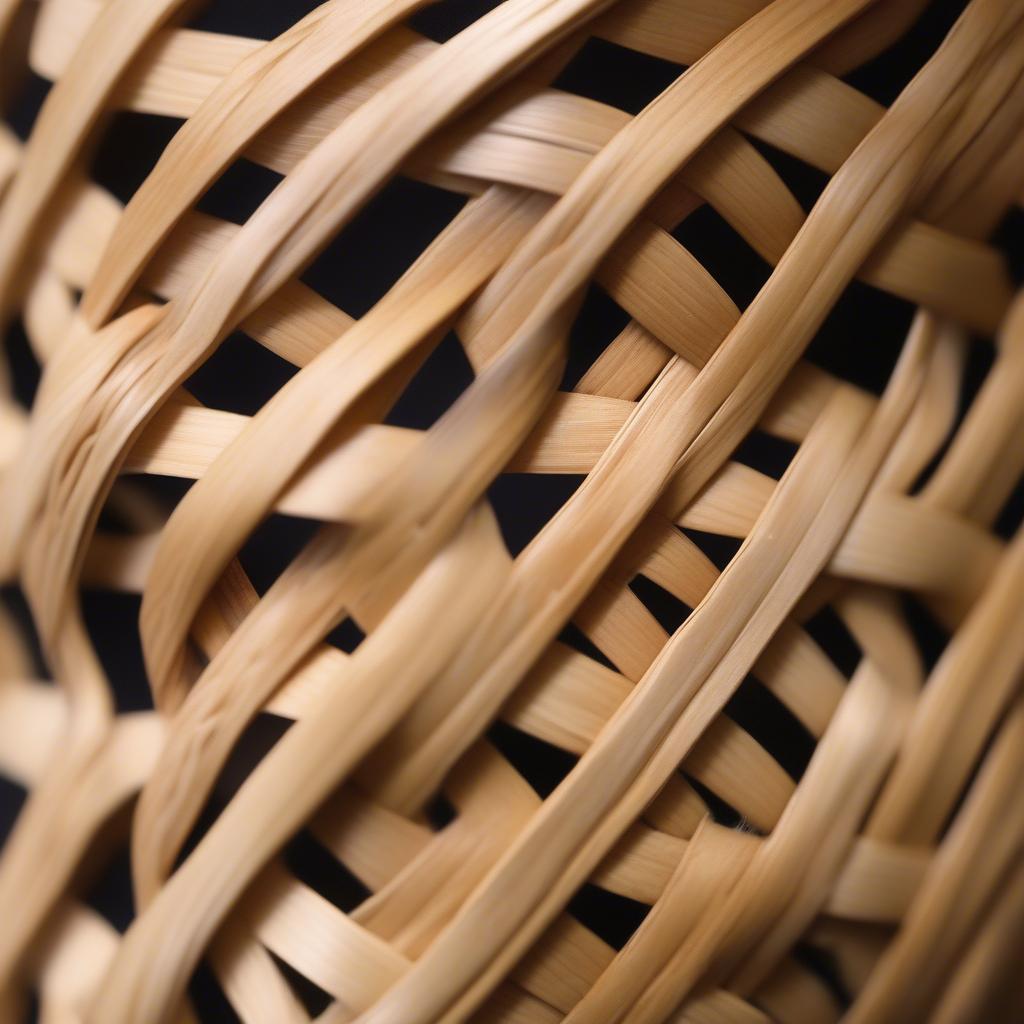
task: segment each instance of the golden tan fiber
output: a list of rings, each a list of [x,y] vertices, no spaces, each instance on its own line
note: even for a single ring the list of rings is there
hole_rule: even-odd
[[[409,22],[430,0],[325,0],[273,41],[203,31],[189,21],[204,5],[174,0],[0,0],[1,96],[10,109],[28,70],[53,83],[26,141],[0,123],[0,305],[9,339],[21,328],[43,376],[29,409],[6,380],[0,408],[0,566],[9,594],[21,588],[51,682],[42,680],[17,615],[0,613],[0,771],[28,794],[0,857],[0,1020],[23,1021],[33,994],[44,1023],[143,1024],[214,1019],[192,981],[202,965],[241,1022],[590,1024],[1018,1021],[1024,1013],[1019,974],[1024,924],[1024,536],[1012,524],[1024,468],[1024,308],[997,231],[1024,197],[1024,2],[974,0],[887,107],[847,79],[915,28],[927,0],[504,0],[441,44]],[[358,318],[320,294],[303,273],[400,176],[461,196],[462,206],[372,307]],[[679,65],[677,77],[635,115],[560,87],[560,75],[595,40]],[[237,330],[295,370],[253,416],[201,403],[191,381]],[[142,596],[137,620],[152,710],[121,711],[97,641],[91,601],[103,590]],[[126,206],[91,178],[116,112],[183,121]],[[473,379],[426,430],[388,422],[393,406],[452,332]],[[546,473],[583,478],[520,552],[509,548],[493,484]],[[222,221],[196,204],[242,158],[281,176],[244,224]],[[680,241],[698,220],[765,265],[756,296],[739,305],[730,279]],[[243,549],[274,515],[316,527],[267,588],[253,586]],[[89,904],[96,877],[127,849],[136,917],[121,935]],[[289,859],[297,834],[367,893],[341,908]],[[852,287],[884,293],[914,311],[899,345],[844,300]],[[591,348],[568,389],[591,288],[624,311],[624,328]],[[618,949],[592,909],[617,898],[640,910]],[[892,370],[878,395],[843,372],[885,345]],[[546,750],[564,767],[546,788],[506,737]],[[806,210],[779,169],[800,164],[827,180]],[[775,475],[739,446],[765,436],[795,452]],[[141,485],[159,476],[190,482],[175,503]],[[363,637],[347,654],[330,637],[348,619]],[[252,727],[288,722],[256,758]],[[787,738],[799,735],[814,753],[796,770]],[[828,341],[845,357],[826,370],[817,350]],[[255,761],[224,797],[240,756]]]

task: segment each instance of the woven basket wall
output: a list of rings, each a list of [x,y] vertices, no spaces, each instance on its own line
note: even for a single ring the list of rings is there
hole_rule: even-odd
[[[1024,1],[864,0],[336,0],[226,5],[175,0],[0,0],[0,296],[8,369],[0,403],[0,762],[10,831],[0,859],[0,1021],[70,1024],[505,1022],[511,1024],[1019,1023],[1024,1017],[1024,502],[1024,298],[1015,298],[1008,254],[1019,244],[1024,192]]]

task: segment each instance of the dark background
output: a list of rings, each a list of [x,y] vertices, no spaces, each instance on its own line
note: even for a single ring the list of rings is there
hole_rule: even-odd
[[[354,317],[365,314],[466,201],[460,196],[403,178],[390,183],[307,270],[303,280]],[[808,350],[812,361],[877,393],[882,389],[899,351],[914,309],[908,304],[855,281]],[[636,113],[684,69],[602,41],[590,40],[554,84]],[[229,339],[186,385],[205,404],[252,415],[291,375],[295,369],[240,333]],[[150,707],[137,634],[138,596],[90,591],[83,596],[87,624],[115,688],[121,711]],[[93,163],[94,178],[127,202],[181,123],[174,119],[127,113],[111,117]],[[711,209],[704,206],[674,232],[720,282],[741,308],[749,303],[769,273],[769,268]],[[944,37],[964,3],[936,2],[901,43],[847,77],[850,84],[888,105]],[[505,475],[489,491],[511,551],[517,553],[577,487],[581,477]],[[798,779],[813,750],[813,740],[783,706],[752,679],[743,685],[726,711],[774,754],[786,770]],[[440,344],[387,419],[389,423],[426,429],[473,379],[458,341],[451,335]],[[207,30],[270,39],[320,4],[316,0],[213,0],[190,24]],[[308,539],[316,525],[275,515],[257,531],[240,556],[261,593]],[[595,286],[589,293],[573,331],[565,385],[570,388],[627,320],[626,314]],[[274,173],[240,159],[198,204],[203,211],[242,224],[280,179]],[[575,762],[573,756],[499,723],[490,737],[541,794],[549,793]],[[289,846],[286,857],[293,871],[346,910],[366,896],[362,886],[304,833]],[[585,885],[570,910],[614,946],[621,946],[648,910],[645,906]],[[111,865],[82,881],[86,900],[123,931],[133,916],[124,844],[116,841]],[[264,715],[251,727],[219,786],[193,842],[288,723]],[[482,0],[444,0],[412,19],[422,33],[441,42],[496,4]],[[807,210],[828,180],[820,172],[755,141]],[[838,619],[826,609],[807,626],[846,674],[854,669],[860,652]],[[756,432],[738,450],[737,458],[778,478],[793,454],[793,446]],[[39,376],[20,324],[12,324],[5,337],[19,399],[29,405]],[[668,630],[674,630],[690,610],[652,584],[638,578],[633,588]],[[49,85],[30,74],[7,117],[24,138]],[[905,608],[929,664],[935,662],[947,639],[925,610],[908,597]],[[215,1020],[235,1019],[210,977],[202,970],[193,991],[201,1010]],[[981,338],[972,349],[962,397],[966,407],[992,362],[992,344]],[[996,233],[1020,281],[1023,217],[1018,209]],[[12,783],[0,782],[0,836],[12,825],[25,795]],[[688,531],[714,561],[723,566],[738,546],[729,539]],[[172,505],[188,487],[185,481],[147,478],[139,484]],[[999,521],[999,533],[1009,537],[1024,512],[1024,496],[1018,491]],[[845,998],[832,967],[820,952],[806,947],[800,954]],[[345,622],[329,638],[345,650],[353,650],[362,637],[354,623]],[[31,636],[31,623],[17,588],[5,587],[2,596]],[[323,1006],[325,996],[284,967],[313,1010]],[[718,820],[739,825],[738,814],[702,789]],[[561,638],[601,661],[605,659],[570,625]],[[440,796],[429,813],[440,828],[454,812]]]

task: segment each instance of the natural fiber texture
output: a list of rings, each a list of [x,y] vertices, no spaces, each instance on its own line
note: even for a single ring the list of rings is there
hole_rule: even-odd
[[[0,305],[8,327],[20,321],[44,374],[30,411],[8,391],[0,409],[0,567],[23,590],[53,686],[42,681],[12,617],[1,623],[0,768],[29,792],[0,860],[0,1013],[20,1021],[33,991],[47,1024],[221,1020],[188,985],[202,963],[244,1024],[310,1021],[406,1024],[473,1019],[521,1024],[1020,1021],[1024,914],[1024,540],[994,526],[1024,470],[1024,312],[992,234],[1024,190],[1024,2],[974,0],[888,109],[843,80],[909,30],[925,0],[504,0],[442,44],[409,26],[425,0],[327,0],[270,43],[186,27],[197,6],[173,0],[0,0],[7,94],[27,67],[54,83],[26,142],[0,128]],[[381,299],[356,320],[299,277],[396,175],[469,198]],[[804,354],[854,280],[917,307],[880,396]],[[551,85],[593,38],[686,68],[636,116]],[[200,404],[188,380],[237,329],[298,369],[252,417]],[[121,711],[83,609],[103,589],[142,594],[139,630],[154,710]],[[185,119],[126,207],[89,178],[112,110]],[[514,473],[586,476],[514,558],[492,506],[493,482]],[[474,377],[427,430],[387,423],[389,412],[451,330]],[[699,215],[767,262],[755,296],[742,309],[680,239]],[[273,514],[316,521],[310,540],[268,587],[254,588],[237,556]],[[241,156],[283,176],[240,227],[194,207]],[[122,936],[86,901],[100,870],[128,842],[137,916]],[[364,895],[338,907],[282,853],[298,832]],[[625,327],[607,344],[578,347],[577,313],[589,285],[624,311]],[[766,153],[812,169],[827,182],[807,213]],[[737,458],[751,436],[787,454],[780,478]],[[620,950],[601,937],[601,908],[617,902],[636,926]],[[847,365],[891,343],[853,315]],[[196,482],[167,508],[139,483],[155,475]],[[562,766],[540,794],[516,742]],[[739,714],[738,693],[789,725],[758,735],[759,714]],[[292,723],[256,751],[251,727],[273,715]],[[343,621],[362,638],[348,654],[327,639]],[[801,736],[814,753],[794,768],[784,735]],[[986,353],[992,363],[976,392],[960,384]],[[238,752],[249,752],[243,784],[223,785]],[[942,641],[926,651],[922,622]]]

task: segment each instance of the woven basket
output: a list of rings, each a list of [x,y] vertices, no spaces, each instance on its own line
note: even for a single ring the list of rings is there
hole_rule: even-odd
[[[1024,299],[1015,299],[1004,248],[1024,183],[1024,1],[973,0],[951,15],[910,0],[508,0],[474,5],[404,0],[281,3],[271,41],[222,30],[184,0],[0,0],[6,124],[0,127],[0,298],[12,371],[0,408],[0,558],[8,609],[0,623],[0,761],[11,806],[26,792],[0,861],[0,1019],[107,1024],[195,1021],[533,1024],[1022,1021],[1024,934],[1024,540],[1017,528],[1024,461]],[[889,53],[899,81],[883,104],[868,85]],[[110,912],[109,893],[129,877],[134,911]]]

